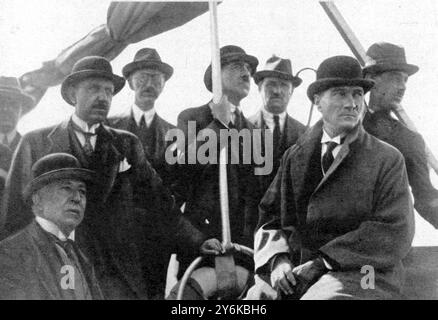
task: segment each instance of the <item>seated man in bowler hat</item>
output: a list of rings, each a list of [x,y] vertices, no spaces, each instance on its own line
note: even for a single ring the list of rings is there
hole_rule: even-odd
[[[66,77],[61,86],[61,93],[64,100],[75,108],[74,113],[69,119],[55,126],[34,131],[25,135],[16,153],[6,184],[2,222],[3,234],[10,234],[30,223],[32,217],[31,212],[22,195],[24,187],[31,178],[31,167],[38,160],[47,154],[61,152],[72,154],[78,159],[82,167],[96,171],[96,183],[90,191],[84,222],[80,225],[76,233],[78,243],[82,246],[93,263],[105,297],[111,299],[149,299],[148,287],[152,273],[144,259],[151,248],[145,246],[145,233],[143,227],[147,223],[167,228],[168,234],[174,236],[178,229],[177,225],[180,213],[170,192],[164,187],[161,179],[147,160],[140,141],[136,136],[128,132],[111,128],[103,124],[106,119],[113,97],[124,87],[125,79],[113,73],[110,62],[102,57],[92,56],[79,60],[74,66],[70,75]]]
[[[436,228],[438,228],[438,191],[433,186],[430,179],[425,148],[425,142],[420,134],[409,129],[402,123],[391,116],[391,111],[398,111],[406,90],[408,78],[418,72],[419,66],[407,63],[404,48],[390,43],[382,42],[373,44],[367,51],[368,60],[363,70],[365,78],[375,81],[375,85],[370,92],[369,107],[363,122],[364,128],[371,134],[397,148],[404,155],[410,185],[414,198],[414,206],[419,214]]]
[[[290,116],[287,112],[287,108],[290,100],[295,89],[301,85],[302,79],[293,75],[291,61],[288,59],[283,59],[274,55],[266,61],[266,64],[264,69],[255,73],[254,80],[258,86],[263,105],[257,113],[248,120],[255,126],[255,128],[272,130],[273,136],[272,147],[273,153],[273,168],[271,174],[259,176],[261,187],[262,195],[265,193],[274,178],[279,166],[281,158],[286,150],[291,146],[295,144],[297,140],[304,132],[306,128],[303,124]]]
[[[301,137],[295,145],[286,151],[278,173],[259,206],[260,220],[255,239],[255,264],[257,274],[265,274],[273,287],[285,297],[305,299],[389,299],[399,297],[403,276],[403,266],[401,261],[409,252],[414,233],[414,219],[404,159],[398,150],[365,132],[361,124],[364,108],[364,94],[372,88],[374,81],[363,79],[361,67],[356,59],[346,56],[334,56],[323,61],[317,71],[317,80],[308,87],[307,94],[322,114],[322,119]]]
[[[33,165],[32,172],[33,178],[24,190],[24,197],[31,205],[34,217],[29,225],[14,235],[0,242],[0,299],[63,300],[80,300],[103,299],[101,291],[95,276],[93,267],[87,258],[74,242],[75,228],[83,221],[87,199],[87,185],[95,179],[94,172],[80,167],[79,161],[71,155],[60,153],[46,155]]]

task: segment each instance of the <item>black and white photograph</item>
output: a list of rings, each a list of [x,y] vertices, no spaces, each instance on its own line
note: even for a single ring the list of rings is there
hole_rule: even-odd
[[[0,0],[0,267],[0,300],[149,300],[166,302],[159,318],[213,318],[271,316],[280,300],[438,300],[438,103],[435,95],[438,82],[438,2],[434,0],[230,0],[216,1]],[[211,299],[222,304],[202,304]]]

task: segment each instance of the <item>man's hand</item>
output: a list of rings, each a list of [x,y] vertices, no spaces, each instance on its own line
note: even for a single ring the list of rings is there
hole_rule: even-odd
[[[205,241],[204,242],[201,246],[200,249],[201,254],[206,255],[219,255],[223,253],[225,251],[224,250],[221,243],[218,239],[214,239],[213,237],[213,239],[209,239]]]
[[[221,99],[218,104],[216,104],[212,102],[212,113],[214,118],[220,121],[224,124],[227,125],[230,123],[231,119],[231,104],[230,104],[226,95],[223,95]]]
[[[328,271],[322,259],[323,258],[316,258],[296,267],[292,271],[298,281],[299,285],[298,284],[297,289],[300,294],[304,294],[309,288],[312,285],[324,274]]]
[[[297,283],[293,274],[292,269],[293,271],[293,266],[289,259],[285,255],[277,258],[272,268],[271,277],[271,285],[275,290],[280,290],[287,295],[291,295],[295,292],[293,288]]]

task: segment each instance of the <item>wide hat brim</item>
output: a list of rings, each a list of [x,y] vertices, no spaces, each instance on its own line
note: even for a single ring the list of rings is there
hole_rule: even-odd
[[[128,79],[130,75],[132,75],[135,71],[145,69],[152,69],[160,71],[165,75],[165,81],[169,80],[172,75],[173,75],[174,71],[173,67],[166,63],[157,61],[150,61],[144,60],[146,61],[135,61],[128,64],[123,68],[122,72],[125,79]]]
[[[308,97],[313,103],[314,95],[333,87],[348,86],[355,86],[362,87],[365,93],[369,91],[374,85],[374,81],[364,79],[360,78],[355,79],[335,78],[325,78],[316,81],[309,85],[307,92]]]
[[[0,88],[0,96],[6,96],[11,97],[11,98],[20,100],[22,104],[22,114],[24,114],[32,110],[32,109],[35,105],[35,101],[33,97],[25,93],[19,92],[19,91],[6,88]]]
[[[107,72],[103,71],[91,70],[82,70],[71,74],[65,78],[62,84],[61,89],[61,93],[64,100],[70,105],[74,106],[74,103],[70,99],[68,95],[68,88],[73,85],[85,79],[90,78],[103,78],[112,81],[114,85],[114,96],[121,91],[125,85],[125,79],[117,75]]]
[[[401,71],[405,72],[410,76],[418,72],[420,68],[416,65],[404,63],[384,62],[383,63],[379,63],[368,65],[370,66],[365,66],[363,70],[364,75],[368,73],[373,74],[377,74],[390,71]]]
[[[247,54],[241,53],[235,53],[233,54],[229,54],[221,57],[221,66],[227,65],[228,64],[232,62],[239,61],[247,62],[250,65],[251,69],[251,76],[253,76],[256,70],[259,63],[258,59],[255,57]],[[211,92],[212,92],[212,68],[211,63],[206,70],[204,76],[204,83],[207,89]]]
[[[91,184],[95,178],[95,172],[87,169],[79,168],[64,168],[62,169],[54,170],[41,175],[34,179],[28,184],[24,190],[23,195],[26,200],[30,200],[32,194],[46,185],[53,182],[66,179],[77,180],[82,181],[87,184]]]
[[[264,78],[269,77],[279,78],[284,80],[291,81],[293,86],[296,87],[294,88],[299,87],[302,83],[302,79],[291,74],[283,72],[272,70],[263,70],[255,73],[253,77],[256,84],[258,85]]]

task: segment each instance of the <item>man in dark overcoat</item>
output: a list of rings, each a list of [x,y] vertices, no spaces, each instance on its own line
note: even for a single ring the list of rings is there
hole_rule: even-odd
[[[73,155],[58,153],[45,156],[36,162],[33,167],[33,173],[34,179],[29,183],[24,191],[25,199],[31,203],[34,218],[30,224],[16,234],[0,242],[0,299],[23,300],[81,300],[104,299],[95,275],[93,266],[75,242],[75,230],[84,218],[87,194],[87,186],[94,180],[94,172],[80,167],[79,161]]]
[[[336,56],[323,61],[317,70],[317,80],[309,86],[307,93],[322,114],[322,119],[300,138],[295,145],[285,153],[278,173],[259,206],[260,219],[255,241],[255,255],[256,273],[267,275],[272,286],[286,297],[309,299],[389,299],[399,297],[403,276],[402,260],[409,252],[414,233],[414,223],[413,208],[408,186],[406,170],[403,157],[398,150],[365,132],[361,124],[364,107],[364,95],[373,85],[372,81],[363,79],[360,66],[357,60],[346,56]]]
[[[199,107],[191,108],[182,111],[178,117],[178,128],[184,132],[186,146],[194,143],[193,139],[204,129],[210,129],[217,134],[217,142],[219,147],[220,139],[220,130],[234,129],[238,132],[247,131],[250,135],[253,126],[245,117],[240,108],[240,102],[249,94],[251,77],[256,70],[259,61],[253,56],[249,55],[241,48],[230,44],[220,49],[222,71],[221,75],[223,92],[223,97],[219,105],[211,102]],[[186,204],[184,214],[200,232],[201,237],[198,238],[198,248],[203,253],[221,253],[223,249],[220,242],[222,238],[221,211],[219,185],[219,167],[217,162],[202,164],[196,159],[195,163],[190,163],[187,146],[184,163],[178,166],[178,174],[179,178],[177,193],[182,196],[181,202]],[[252,247],[253,232],[257,221],[257,184],[252,163],[244,164],[240,153],[240,160],[238,164],[227,163],[229,211],[232,241]],[[204,82],[208,90],[212,92],[212,69],[211,64],[207,69],[204,76]],[[192,258],[200,253],[188,251],[187,255]],[[235,150],[236,154],[242,151],[242,140],[240,140],[239,150]],[[204,142],[199,142],[196,147],[202,146]],[[191,130],[195,137],[190,136]]]
[[[364,119],[363,124],[366,131],[398,149],[404,156],[410,185],[414,198],[414,207],[419,214],[436,228],[438,228],[438,191],[433,186],[430,179],[424,140],[420,134],[411,130],[403,123],[391,116],[392,111],[397,112],[404,111],[401,105],[407,86],[408,78],[420,70],[418,66],[407,63],[404,48],[390,43],[383,42],[373,44],[367,51],[368,61],[363,71],[365,78],[375,80],[375,86],[370,92],[369,107]]]
[[[163,185],[161,180],[146,158],[141,143],[137,137],[128,132],[111,128],[103,124],[110,108],[112,97],[122,89],[125,83],[124,78],[115,75],[109,62],[101,57],[85,57],[76,63],[71,74],[63,82],[61,92],[65,101],[76,108],[71,118],[53,127],[36,130],[25,135],[17,150],[6,184],[5,195],[1,223],[3,235],[8,235],[27,225],[31,221],[32,215],[22,196],[24,187],[32,177],[31,168],[36,161],[47,154],[61,152],[72,154],[78,159],[83,167],[96,171],[96,183],[91,190],[84,222],[77,229],[77,240],[83,247],[95,266],[105,297],[113,299],[128,299],[147,298],[152,264],[147,263],[149,248],[144,245],[148,235],[142,227],[148,223],[159,229],[166,228],[171,236],[176,233],[178,214],[173,197]]]
[[[273,168],[270,175],[260,175],[259,177],[262,195],[265,193],[275,176],[279,166],[281,158],[286,150],[296,143],[297,139],[303,134],[306,128],[303,124],[290,116],[287,112],[288,105],[294,91],[302,83],[302,79],[293,75],[291,61],[275,56],[271,56],[267,61],[264,69],[255,73],[254,80],[258,86],[263,105],[259,111],[248,120],[256,127],[254,128],[267,129],[272,132]]]

